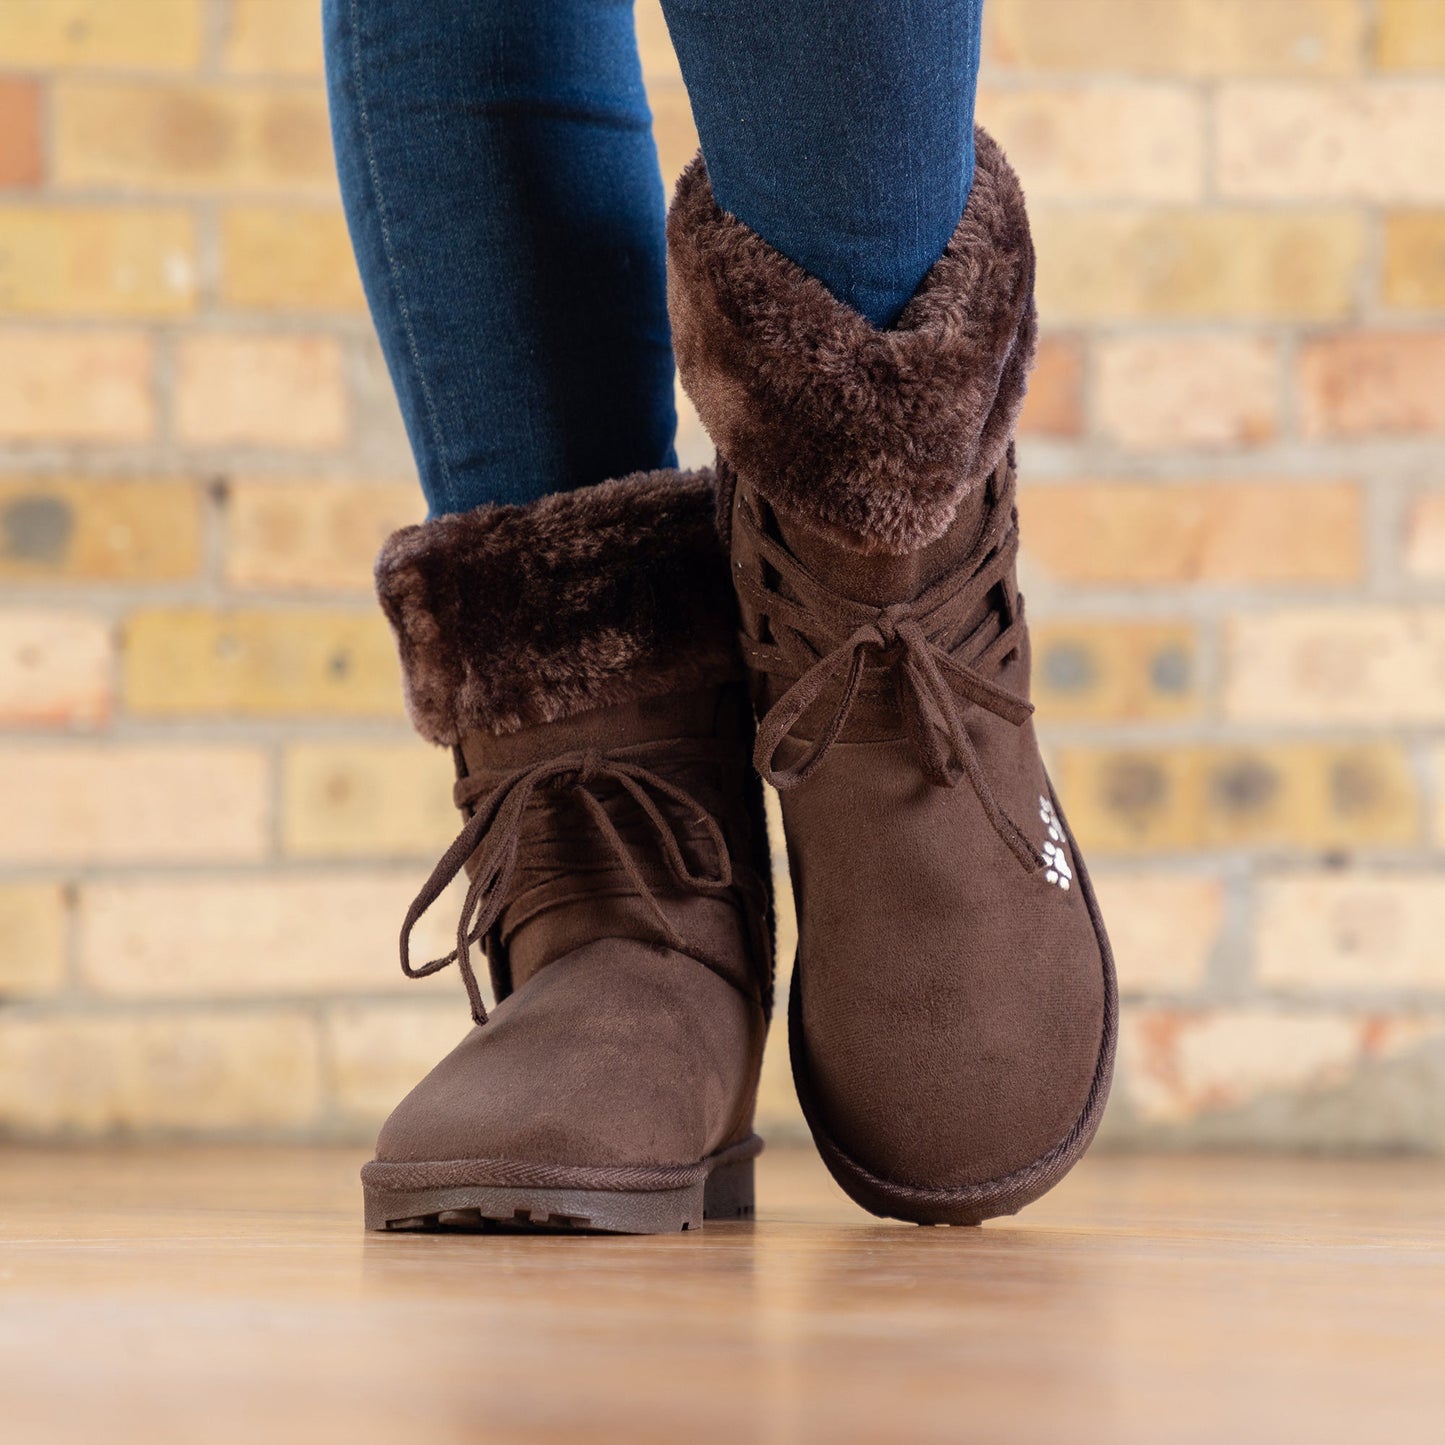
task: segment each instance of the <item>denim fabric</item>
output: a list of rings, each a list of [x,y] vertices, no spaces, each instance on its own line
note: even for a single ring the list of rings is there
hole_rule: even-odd
[[[842,5],[836,0],[663,0],[663,9],[683,72],[715,196],[722,205],[879,327],[890,326],[947,244],[967,199],[974,171],[973,119],[983,0],[872,0]]]
[[[675,462],[673,370],[665,303],[663,197],[629,0],[323,0],[327,79],[342,195],[363,281],[433,516],[488,502],[516,502]],[[982,0],[663,0],[719,202],[878,325],[890,324],[947,242],[965,203],[972,174],[972,116]]]
[[[324,0],[327,78],[341,191],[365,289],[433,515],[469,509],[485,502],[520,502],[638,470],[675,465],[673,370],[664,285],[664,198],[628,0]]]

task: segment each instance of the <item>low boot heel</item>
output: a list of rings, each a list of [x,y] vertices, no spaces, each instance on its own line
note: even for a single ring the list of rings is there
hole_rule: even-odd
[[[704,1219],[726,1219],[753,1218],[755,1210],[755,1161],[751,1158],[732,1163],[721,1165],[709,1175],[704,1188]]]

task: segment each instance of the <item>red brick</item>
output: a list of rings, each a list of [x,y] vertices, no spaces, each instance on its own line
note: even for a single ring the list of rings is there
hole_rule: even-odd
[[[1022,434],[1046,437],[1078,437],[1083,431],[1083,345],[1076,338],[1050,337],[1041,341],[1035,367],[1029,379],[1027,396],[1018,428]]]
[[[0,77],[0,187],[22,187],[38,185],[42,177],[43,165],[41,142],[41,90],[35,82],[18,78]]]

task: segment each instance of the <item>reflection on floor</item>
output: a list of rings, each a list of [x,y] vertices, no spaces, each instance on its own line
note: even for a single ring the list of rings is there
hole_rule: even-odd
[[[758,1221],[663,1238],[364,1235],[353,1152],[181,1148],[0,1154],[0,1382],[5,1438],[21,1445],[103,1441],[162,1445],[544,1441],[1193,1442],[1440,1440],[1445,1404],[1445,1161],[1092,1157],[1053,1195],[1018,1218],[975,1229],[921,1229],[871,1220],[847,1203],[809,1153],[776,1151],[762,1162]]]

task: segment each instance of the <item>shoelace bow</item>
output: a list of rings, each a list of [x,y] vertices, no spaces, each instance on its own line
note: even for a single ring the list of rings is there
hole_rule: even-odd
[[[400,938],[401,966],[408,978],[426,977],[456,963],[462,976],[477,1024],[485,1023],[488,1015],[471,961],[471,947],[484,938],[505,908],[517,865],[525,812],[540,789],[569,792],[581,805],[669,943],[681,950],[686,944],[661,905],[617,827],[592,788],[602,780],[614,784],[631,798],[655,835],[671,876],[681,886],[701,894],[718,895],[733,885],[733,871],[724,832],[712,815],[683,788],[626,755],[628,750],[607,753],[587,750],[572,752],[497,776],[486,773],[460,779],[453,790],[457,807],[477,809],[440,860],[407,913]],[[411,963],[410,940],[416,924],[480,848],[478,863],[463,904],[454,951],[420,966]],[[670,821],[658,800],[674,804],[686,819],[701,825],[716,865],[709,871],[694,872],[683,853],[683,825]],[[674,755],[679,744],[665,744]],[[652,744],[636,749],[644,754]]]
[[[1016,643],[1022,615],[1021,607],[1001,626],[995,614],[951,648],[946,643],[977,611],[988,591],[1007,576],[1017,552],[1017,531],[1000,503],[993,523],[968,560],[912,602],[875,608],[833,593],[764,530],[746,506],[736,515],[760,556],[775,570],[791,597],[740,570],[736,585],[770,621],[775,642],[769,646],[742,635],[742,647],[755,669],[788,677],[802,670],[760,720],[754,763],[762,776],[782,792],[797,786],[813,775],[846,726],[871,657],[892,667],[897,704],[920,767],[932,784],[951,787],[966,778],[996,832],[1028,871],[1044,866],[1038,851],[997,802],[963,717],[960,697],[1019,727],[1033,714],[1032,704],[988,678],[983,669],[1004,658]],[[778,767],[778,753],[800,719],[841,678],[841,693],[825,727],[793,766]],[[958,652],[973,652],[972,661],[961,661]]]

